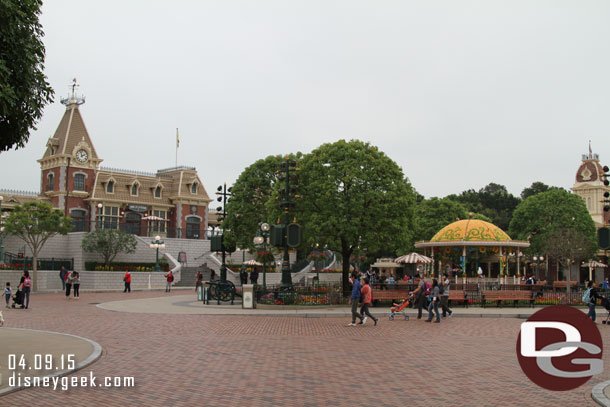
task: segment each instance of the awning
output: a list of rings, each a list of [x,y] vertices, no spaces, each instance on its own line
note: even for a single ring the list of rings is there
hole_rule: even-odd
[[[249,260],[245,262],[244,261],[243,265],[250,266],[260,266],[264,265],[260,263],[255,260]]]
[[[424,263],[424,264],[433,263],[433,259],[418,253],[413,252],[409,254],[399,257],[394,260],[395,263],[405,263],[409,264]]]

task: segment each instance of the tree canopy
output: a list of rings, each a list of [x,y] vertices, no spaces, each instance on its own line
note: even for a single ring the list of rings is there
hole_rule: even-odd
[[[563,190],[563,188],[551,186],[549,186],[541,182],[533,182],[531,186],[524,188],[521,194],[521,199],[524,200],[529,197],[537,194],[543,192],[556,189]]]
[[[311,245],[317,243],[341,254],[343,260],[343,274],[344,288],[348,285],[349,264],[348,260],[358,246],[372,252],[382,250],[393,252],[411,245],[416,194],[399,166],[374,146],[358,140],[341,140],[334,143],[324,144],[305,156],[301,162],[298,191],[304,196],[297,206],[297,212],[305,227],[305,241]]]
[[[41,0],[30,0],[26,1],[12,0],[1,0],[0,5],[0,151],[10,150],[13,146],[24,147],[29,138],[30,129],[36,129],[36,124],[42,116],[45,105],[53,101],[53,92],[43,72],[44,68],[45,49],[41,39],[44,35],[39,20]]]
[[[557,231],[564,229],[572,229],[581,233],[584,238],[590,242],[593,247],[596,243],[596,229],[593,221],[582,198],[561,189],[554,189],[528,197],[515,209],[509,229],[509,234],[513,239],[524,240],[529,240],[531,244],[530,251],[534,253],[545,253],[546,243]]]
[[[135,236],[116,229],[102,229],[88,233],[84,238],[82,242],[82,248],[86,251],[100,254],[104,258],[104,262],[107,267],[120,252],[131,253],[135,252],[137,242],[136,241]]]
[[[416,205],[415,214],[415,241],[429,240],[439,231],[444,227],[453,222],[459,219],[465,219],[468,215],[466,208],[460,203],[448,198],[434,198],[424,200]]]
[[[37,291],[37,258],[40,251],[49,238],[58,234],[66,235],[72,228],[72,222],[70,218],[64,215],[63,211],[53,208],[49,203],[43,202],[27,202],[22,205],[16,206],[3,223],[7,233],[17,236],[23,240],[28,246],[32,252],[33,260],[33,269],[34,273],[33,280],[33,290]]]

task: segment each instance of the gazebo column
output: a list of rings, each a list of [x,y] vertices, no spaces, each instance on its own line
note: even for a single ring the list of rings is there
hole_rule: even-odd
[[[491,262],[488,260],[486,264],[487,264],[488,276],[488,278],[491,278]]]
[[[466,246],[463,246],[462,257],[462,274],[464,282],[464,285],[466,282],[466,275],[467,277],[466,270]]]
[[[516,271],[516,279],[519,280],[520,280],[520,252],[519,248],[517,248],[515,253],[517,270]]]

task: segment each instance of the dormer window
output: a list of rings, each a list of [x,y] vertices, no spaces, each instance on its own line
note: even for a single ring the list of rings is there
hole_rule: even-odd
[[[106,188],[106,192],[109,193],[114,193],[114,181],[110,180],[111,181],[108,181]]]
[[[193,183],[191,186],[191,193],[193,194],[197,194],[197,183]]]
[[[138,193],[139,185],[136,181],[135,183],[131,185],[131,196],[138,196]]]
[[[161,198],[161,187],[159,186],[157,186],[154,191],[154,197],[157,198]]]

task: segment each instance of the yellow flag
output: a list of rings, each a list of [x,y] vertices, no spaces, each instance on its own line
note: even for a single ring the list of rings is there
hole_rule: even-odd
[[[180,141],[179,138],[178,127],[176,130],[176,146],[178,149]]]

